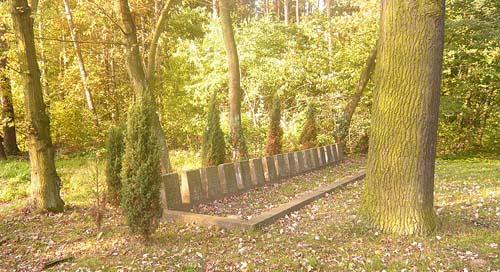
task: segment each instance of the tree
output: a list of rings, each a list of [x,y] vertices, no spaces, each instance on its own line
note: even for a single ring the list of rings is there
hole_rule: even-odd
[[[368,58],[356,86],[355,93],[351,97],[349,102],[345,108],[341,120],[338,120],[338,124],[337,131],[336,135],[338,143],[343,144],[348,134],[352,118],[361,98],[366,87],[368,83],[372,73],[375,67],[375,62],[377,51],[377,47],[375,46]]]
[[[42,88],[40,80],[40,72],[37,61],[34,39],[33,26],[33,20],[31,14],[31,10],[26,0],[10,0],[12,18],[18,46],[19,66],[21,73],[22,86],[24,90],[24,95],[27,119],[29,120],[28,139],[28,147],[30,158],[32,191],[35,204],[39,209],[55,212],[61,212],[64,208],[64,203],[60,196],[61,181],[56,171],[54,159],[54,151],[50,134],[50,122],[46,112],[42,92]]]
[[[15,122],[15,114],[13,104],[12,92],[11,88],[10,81],[6,74],[7,62],[7,58],[6,54],[8,50],[8,44],[4,39],[4,35],[6,31],[6,25],[0,25],[0,53],[0,76],[0,102],[2,109],[0,116],[0,124],[3,128],[3,133],[5,149],[5,153],[9,155],[17,155],[20,151],[18,147],[17,140]]]
[[[283,131],[280,124],[281,120],[281,103],[279,95],[276,92],[273,97],[273,101],[272,110],[270,116],[270,120],[267,140],[266,149],[266,153],[268,156],[282,153],[282,143]]]
[[[379,44],[375,74],[376,86],[372,111],[372,130],[370,140],[366,181],[359,213],[368,224],[381,231],[405,235],[430,233],[435,227],[435,217],[433,209],[434,172],[442,62],[443,58],[444,14],[445,7],[444,0],[396,1],[383,0],[382,5]]]
[[[127,122],[127,130],[125,138],[125,149],[123,159],[121,176],[122,180],[121,205],[128,224],[133,233],[142,235],[147,241],[156,228],[162,213],[160,202],[161,172],[158,141],[156,131],[153,127],[153,123],[156,118],[156,113],[154,112],[153,101],[149,93],[142,93],[129,110]]]
[[[229,79],[228,83],[229,89],[229,121],[231,145],[233,149],[233,153],[232,158],[234,161],[248,157],[247,150],[242,128],[241,117],[241,103],[242,91],[240,83],[240,71],[238,55],[234,34],[230,12],[231,9],[230,0],[219,0],[219,5],[220,19],[224,43],[226,51],[228,64],[228,75]]]
[[[76,56],[79,66],[80,75],[88,108],[89,108],[92,113],[94,117],[94,125],[96,129],[99,127],[99,118],[93,101],[93,97],[88,83],[88,74],[78,40],[73,20],[73,16],[70,7],[69,0],[63,0],[67,20],[70,32],[71,38],[72,38]]]
[[[116,206],[120,205],[120,197],[122,184],[120,175],[122,168],[122,163],[124,148],[124,134],[123,136],[124,128],[116,126],[112,126],[109,130],[106,145],[107,154],[106,169],[107,197],[107,201],[112,204]]]
[[[152,89],[152,81],[154,77],[154,73],[156,54],[159,39],[165,28],[171,9],[176,0],[168,0],[160,14],[155,30],[152,36],[151,44],[148,49],[148,58],[147,69],[145,70],[140,52],[136,26],[130,9],[128,0],[117,0],[118,7],[123,26],[123,30],[126,40],[126,49],[128,72],[133,84],[134,91],[138,96],[144,93],[153,96]],[[160,150],[160,156],[162,169],[162,173],[167,173],[171,171],[171,167],[169,157],[167,145],[166,145],[164,132],[161,126],[160,120],[157,114],[152,123],[158,138]],[[154,100],[151,100],[152,103],[156,104]],[[153,105],[154,109],[157,106]]]
[[[317,131],[316,124],[316,115],[314,106],[310,103],[308,106],[307,112],[306,123],[305,123],[301,133],[299,142],[300,142],[302,149],[308,149],[316,146]]]
[[[214,166],[225,163],[225,148],[224,135],[222,130],[220,126],[220,113],[218,109],[216,92],[214,92],[209,105],[208,113],[207,120],[208,118],[207,126],[205,130],[203,135],[202,156],[202,163],[204,167],[209,166]]]

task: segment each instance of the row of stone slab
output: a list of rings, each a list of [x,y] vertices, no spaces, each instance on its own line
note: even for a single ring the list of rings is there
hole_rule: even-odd
[[[166,203],[168,209],[173,210],[188,210],[194,205],[201,203],[223,198],[229,195],[237,194],[267,183],[279,182],[281,180],[306,173],[319,168],[339,162],[343,157],[343,149],[341,145],[334,144],[295,152],[281,154],[232,163],[223,164],[216,166],[193,170],[186,171],[164,175],[162,179],[164,191],[162,197]]]

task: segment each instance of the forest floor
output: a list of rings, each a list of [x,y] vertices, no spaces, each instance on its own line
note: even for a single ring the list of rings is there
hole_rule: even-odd
[[[440,159],[437,163],[435,204],[439,228],[432,235],[424,237],[400,237],[384,234],[368,229],[358,222],[356,215],[362,188],[362,181],[348,185],[263,229],[249,232],[240,230],[226,230],[213,227],[200,227],[189,224],[162,223],[154,235],[151,244],[146,245],[138,238],[130,235],[119,210],[108,208],[104,218],[102,231],[97,231],[90,207],[93,182],[83,182],[81,178],[66,180],[63,196],[69,206],[63,214],[34,214],[23,208],[26,199],[20,196],[0,202],[0,271],[31,271],[39,269],[45,262],[64,257],[73,258],[50,269],[57,270],[90,270],[113,271],[117,270],[218,271],[373,271],[381,270],[397,271],[500,271],[500,159]],[[26,168],[15,168],[12,164],[1,163],[0,168],[0,180],[17,181],[13,174],[29,175]],[[82,167],[86,163],[72,158],[71,162],[59,164],[62,177],[79,176]],[[333,168],[329,167],[312,173],[311,179],[320,179],[329,175]],[[17,195],[9,190],[3,189],[2,193]],[[1,177],[5,172],[12,173],[9,177]],[[1,186],[13,186],[10,182]]]

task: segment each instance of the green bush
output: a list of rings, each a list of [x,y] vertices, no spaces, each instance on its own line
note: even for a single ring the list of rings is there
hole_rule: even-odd
[[[122,168],[122,161],[124,149],[124,134],[123,136],[124,129],[123,127],[113,126],[109,129],[106,141],[107,158],[106,159],[106,170],[107,196],[107,201],[114,206],[118,206],[120,203],[120,197],[122,184],[120,175]]]
[[[307,112],[307,117],[306,122],[302,130],[302,132],[300,136],[300,143],[303,149],[306,149],[311,148],[316,146],[317,136],[317,132],[315,116],[315,109],[313,105],[309,104]]]
[[[224,135],[221,128],[220,123],[220,112],[218,109],[217,101],[216,92],[214,92],[209,105],[208,114],[207,118],[208,120],[207,126],[205,130],[203,135],[202,158],[202,162],[203,166],[213,166],[218,165],[224,163],[225,159],[225,148]]]
[[[270,117],[270,121],[267,141],[266,148],[266,155],[274,155],[282,153],[282,143],[283,131],[280,125],[281,119],[281,102],[278,94],[276,92],[273,98],[273,104],[272,111]]]
[[[123,158],[123,165],[121,174],[122,180],[121,203],[122,209],[132,233],[141,234],[147,241],[155,230],[162,213],[160,202],[160,185],[161,175],[158,139],[153,129],[154,110],[152,106],[154,102],[148,93],[140,95],[138,99],[129,110],[127,124],[127,131],[125,137],[125,150]]]

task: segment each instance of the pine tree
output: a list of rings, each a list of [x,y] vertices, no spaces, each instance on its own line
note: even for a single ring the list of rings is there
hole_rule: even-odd
[[[274,155],[282,153],[282,141],[283,131],[280,125],[281,119],[281,102],[278,94],[276,93],[273,98],[273,104],[272,111],[270,117],[270,122],[267,141],[266,148],[266,155]]]
[[[202,158],[202,163],[204,167],[209,166],[215,166],[224,163],[225,159],[225,148],[224,135],[222,130],[220,126],[220,113],[218,109],[216,93],[214,92],[209,105],[208,114],[208,119],[207,126],[205,130],[203,135]]]
[[[307,119],[300,136],[300,143],[303,149],[306,149],[311,148],[316,146],[316,142],[317,132],[315,117],[315,109],[313,105],[309,104],[307,112]]]
[[[155,230],[162,213],[160,202],[160,181],[161,177],[160,158],[157,136],[153,127],[154,117],[153,102],[148,92],[145,92],[140,95],[138,100],[133,104],[128,113],[127,130],[125,138],[125,149],[123,160],[121,176],[122,180],[121,201],[121,205],[128,224],[132,232],[141,235],[147,240]]]
[[[110,204],[117,206],[120,204],[120,197],[122,184],[120,175],[122,168],[122,161],[124,149],[124,134],[123,136],[124,129],[123,127],[113,126],[109,129],[106,145],[107,154],[106,169],[106,181],[108,190],[107,193],[107,199]]]

